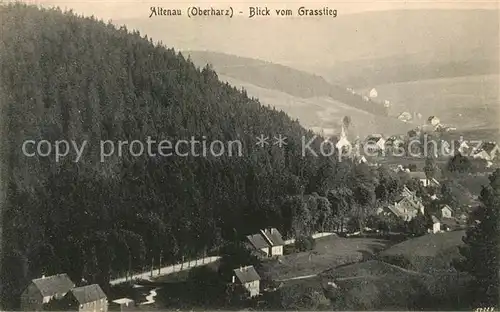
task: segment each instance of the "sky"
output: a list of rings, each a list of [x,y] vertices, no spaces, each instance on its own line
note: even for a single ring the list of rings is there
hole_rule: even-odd
[[[235,10],[246,9],[250,6],[266,6],[276,8],[288,8],[295,9],[301,6],[310,6],[316,8],[321,8],[325,6],[337,9],[342,15],[349,14],[360,13],[370,11],[380,11],[400,9],[498,9],[498,0],[482,1],[472,0],[462,1],[424,0],[402,1],[377,0],[365,1],[356,0],[348,1],[278,1],[274,0],[268,1],[238,0],[234,1],[226,0],[222,0],[212,1],[208,0],[180,1],[170,1],[106,0],[77,0],[24,0],[28,3],[47,6],[58,6],[62,8],[71,8],[75,11],[87,15],[94,15],[105,20],[114,19],[125,19],[142,17],[149,13],[149,7],[154,6],[159,6],[175,8],[185,8],[196,5],[215,6],[225,7],[231,5]]]
[[[499,0],[481,1],[403,0],[352,0],[336,1],[330,0],[306,1],[290,0],[286,1],[268,0],[209,0],[175,1],[155,0],[23,0],[27,3],[45,6],[58,6],[62,9],[72,9],[77,13],[113,22],[118,25],[126,24],[128,29],[136,29],[154,40],[161,40],[165,46],[174,48],[181,51],[198,50],[207,50],[254,58],[307,70],[314,68],[319,64],[327,66],[339,62],[406,54],[428,49],[431,56],[437,49],[442,53],[450,53],[450,46],[440,44],[443,38],[446,42],[466,42],[473,47],[482,47],[482,39],[491,41],[490,37],[481,35],[485,32],[480,21],[462,16],[457,25],[446,16],[424,14],[423,19],[409,21],[405,16],[390,14],[392,18],[379,22],[373,18],[368,21],[357,13],[378,11],[426,9],[498,9]],[[220,17],[187,18],[186,9],[191,6],[199,6],[205,8],[226,8],[231,6],[235,12],[241,11],[248,12],[249,6],[267,6],[272,10],[280,8],[292,9],[295,15],[298,8],[304,6],[313,9],[320,9],[326,7],[337,10],[338,17],[280,17],[275,15],[251,19],[245,14],[232,19]],[[149,19],[150,7],[177,8],[182,10],[183,16],[157,16]],[[373,55],[372,50],[385,52],[379,55]],[[421,47],[422,42],[426,43],[427,47]],[[454,53],[460,49],[451,49]]]

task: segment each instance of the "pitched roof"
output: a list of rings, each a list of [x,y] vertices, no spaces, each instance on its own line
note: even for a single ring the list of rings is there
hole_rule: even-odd
[[[402,212],[393,205],[390,205],[386,208],[388,209],[395,215],[398,217],[402,217],[405,215]]]
[[[107,298],[106,294],[103,291],[98,284],[91,284],[93,285],[89,285],[81,287],[73,288],[71,292],[75,298],[80,304],[84,304]]]
[[[270,246],[268,242],[267,242],[263,236],[259,233],[258,234],[250,235],[247,236],[247,238],[251,245],[258,249],[271,247]]]
[[[68,275],[64,273],[46,277],[44,277],[32,280],[32,281],[44,297],[49,296],[53,296],[57,294],[61,295],[66,293],[75,286],[75,285],[68,276]]]
[[[480,148],[489,154],[497,148],[498,150],[498,147],[496,143],[492,142],[486,142],[482,144]]]
[[[416,171],[414,172],[410,172],[408,173],[411,178],[423,179],[427,179],[427,177],[425,173],[426,172],[420,171]]]
[[[270,228],[272,229],[267,229],[261,232],[265,237],[270,242],[272,246],[276,246],[285,245],[285,243],[279,231],[275,228]]]
[[[247,266],[242,268],[234,269],[233,271],[238,279],[241,283],[246,283],[258,280],[260,280],[260,277],[256,271],[253,266]]]
[[[440,208],[442,209],[446,209],[445,208],[450,210],[452,213],[453,211],[449,205],[444,205]]]

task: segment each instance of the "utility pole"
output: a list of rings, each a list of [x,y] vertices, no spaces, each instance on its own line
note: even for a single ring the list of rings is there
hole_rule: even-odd
[[[129,264],[128,275],[130,279],[130,283],[132,281],[132,277],[131,268],[132,264],[131,266],[131,253],[129,250]]]
[[[161,273],[162,261],[162,249],[160,252],[159,260],[160,258],[159,262],[158,275],[162,274]]]
[[[151,277],[153,277],[153,273],[154,263],[154,257],[152,257],[151,262],[151,274],[150,272]]]

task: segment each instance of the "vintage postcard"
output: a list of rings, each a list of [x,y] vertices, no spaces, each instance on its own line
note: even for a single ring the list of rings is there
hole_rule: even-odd
[[[324,1],[200,0],[187,1],[113,0],[27,0],[0,2],[0,310],[5,311],[324,311],[498,311],[500,307],[500,188],[499,1]]]

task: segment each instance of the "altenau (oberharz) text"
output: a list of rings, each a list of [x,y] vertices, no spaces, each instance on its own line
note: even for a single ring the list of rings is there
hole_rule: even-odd
[[[162,7],[150,7],[150,14],[149,18],[151,18],[153,16],[178,16],[182,15],[182,11],[179,9],[166,9]]]

